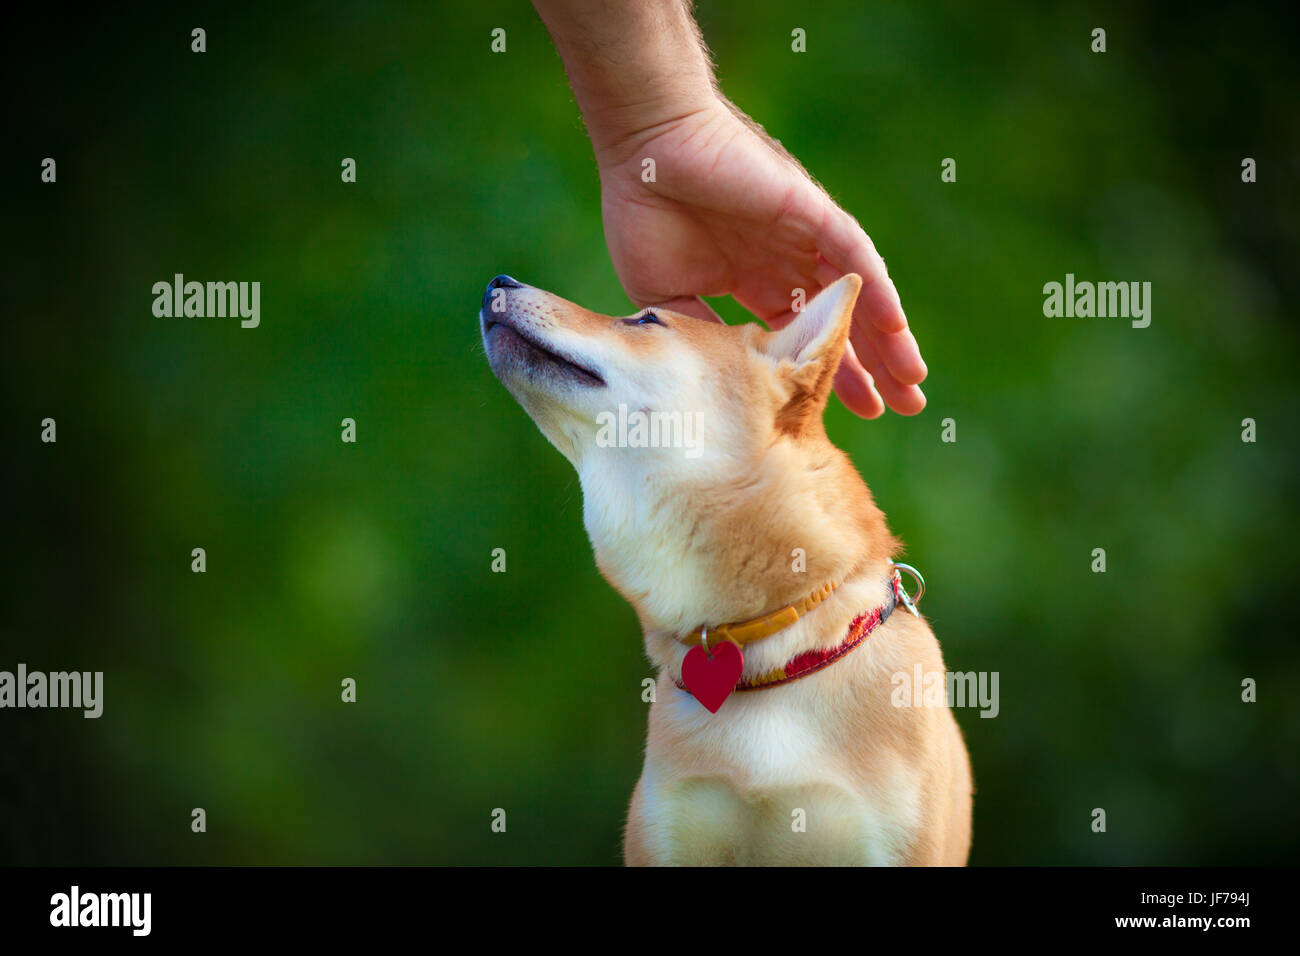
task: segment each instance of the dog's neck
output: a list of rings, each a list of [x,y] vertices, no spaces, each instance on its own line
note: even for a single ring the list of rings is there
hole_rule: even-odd
[[[647,649],[655,663],[670,666],[680,658],[677,637],[699,627],[751,619],[802,599],[828,582],[843,582],[831,599],[792,629],[795,637],[776,635],[754,644],[762,658],[791,643],[829,641],[847,611],[882,588],[896,545],[866,487],[848,459],[821,435],[803,441],[778,443],[729,476],[686,482],[668,471],[660,482],[653,476],[619,474],[615,467],[580,469],[584,496],[584,518],[602,574],[635,607],[646,635]]]

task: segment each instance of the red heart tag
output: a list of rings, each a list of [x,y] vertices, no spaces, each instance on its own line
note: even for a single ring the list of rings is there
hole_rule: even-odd
[[[712,649],[712,656],[701,646],[692,647],[685,656],[682,667],[682,683],[710,713],[716,713],[735,687],[741,676],[744,666],[743,655],[739,646],[729,640],[724,640]]]

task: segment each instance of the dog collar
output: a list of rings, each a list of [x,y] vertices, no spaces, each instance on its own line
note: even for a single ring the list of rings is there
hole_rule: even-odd
[[[791,659],[782,667],[742,680],[743,658],[739,643],[728,634],[723,634],[723,643],[714,646],[718,654],[710,654],[702,628],[694,632],[698,641],[683,663],[682,677],[673,681],[678,687],[691,693],[711,712],[716,712],[731,691],[754,691],[783,685],[829,666],[865,641],[871,633],[886,621],[901,602],[914,616],[919,616],[916,606],[924,592],[924,582],[919,572],[908,565],[895,563],[889,580],[888,597],[881,606],[859,614],[851,621],[845,638],[833,647],[803,652]],[[752,630],[741,630],[750,643],[760,638],[750,635],[767,627],[782,615],[792,623],[832,592],[837,585],[827,585],[803,601],[739,625],[722,626],[708,633],[709,637],[724,632],[724,628],[745,628],[757,624],[761,626]],[[918,586],[916,596],[909,595],[900,580],[903,569],[913,576]],[[759,636],[767,636],[782,628],[776,627]]]
[[[820,588],[804,599],[750,620],[719,625],[708,629],[705,638],[705,627],[699,627],[682,637],[678,638],[679,643],[692,647],[704,645],[707,651],[710,641],[729,641],[740,647],[774,634],[790,626],[823,601],[839,586],[839,582],[831,582]]]

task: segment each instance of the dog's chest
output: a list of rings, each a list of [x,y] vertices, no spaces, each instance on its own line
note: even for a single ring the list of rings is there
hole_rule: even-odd
[[[742,720],[704,722],[687,708],[698,704],[680,701],[686,721],[674,721],[671,711],[661,716],[679,733],[668,751],[651,748],[643,774],[641,811],[649,854],[659,863],[707,865],[894,865],[907,862],[920,822],[918,783],[904,767],[881,757],[872,772],[845,760],[841,742],[831,741],[812,719],[797,708],[756,708]]]

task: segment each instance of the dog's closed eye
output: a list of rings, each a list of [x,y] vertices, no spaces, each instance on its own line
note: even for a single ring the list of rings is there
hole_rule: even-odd
[[[667,328],[666,324],[653,312],[648,312],[643,315],[624,319],[623,321],[625,325],[657,325]]]

